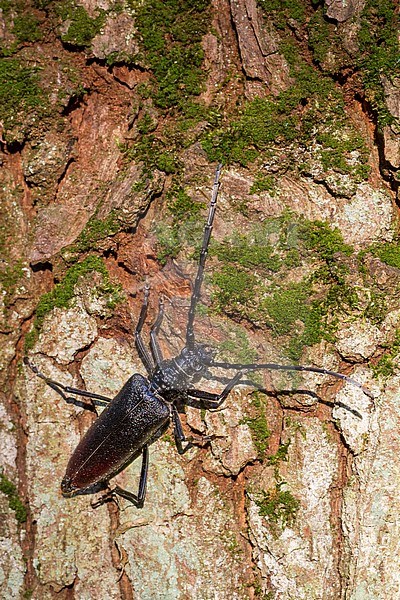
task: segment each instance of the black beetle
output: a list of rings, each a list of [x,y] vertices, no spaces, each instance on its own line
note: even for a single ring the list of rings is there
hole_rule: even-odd
[[[186,344],[178,356],[171,359],[164,359],[157,338],[158,333],[163,317],[163,303],[160,302],[158,315],[150,331],[150,352],[146,349],[141,334],[148,310],[149,286],[145,287],[144,300],[135,333],[135,342],[138,354],[148,373],[148,379],[139,374],[132,375],[114,399],[63,385],[46,377],[25,357],[25,363],[52,388],[66,400],[68,393],[91,398],[100,403],[108,403],[107,407],[93,423],[81,440],[68,462],[66,473],[61,485],[62,493],[67,497],[86,492],[90,493],[107,486],[110,479],[121,471],[138,456],[142,455],[142,464],[138,492],[134,494],[117,486],[93,506],[97,506],[116,494],[128,499],[138,507],[142,507],[145,499],[149,457],[148,447],[164,433],[172,419],[176,445],[179,453],[184,453],[193,443],[184,436],[176,404],[188,404],[194,402],[205,409],[216,409],[221,405],[246,372],[264,369],[313,372],[334,376],[358,386],[367,394],[372,395],[357,382],[343,374],[316,367],[296,365],[282,365],[271,363],[247,364],[215,362],[212,349],[204,344],[196,343],[194,333],[194,319],[196,306],[199,300],[206,258],[215,214],[221,168],[219,164],[216,173],[195,282],[191,298],[186,331]],[[208,374],[211,367],[219,367],[236,370],[236,374],[229,380],[221,393],[217,394],[197,389],[193,386]]]

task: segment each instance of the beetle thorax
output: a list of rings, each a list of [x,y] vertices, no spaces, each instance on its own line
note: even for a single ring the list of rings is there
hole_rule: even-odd
[[[185,391],[193,384],[199,381],[205,373],[213,357],[212,352],[209,348],[201,344],[196,344],[192,350],[185,346],[179,355],[173,359],[163,361],[159,368],[157,368],[152,378],[152,383],[157,388],[161,390],[168,390]]]

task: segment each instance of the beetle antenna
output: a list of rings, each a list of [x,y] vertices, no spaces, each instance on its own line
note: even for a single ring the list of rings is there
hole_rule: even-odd
[[[216,209],[216,205],[219,187],[219,180],[222,167],[222,164],[218,164],[215,175],[212,194],[207,221],[204,229],[204,233],[197,273],[191,298],[191,302],[188,315],[188,320],[186,334],[186,345],[188,349],[192,350],[195,344],[194,329],[193,324],[194,326],[195,309],[200,297],[201,286],[203,281],[204,270],[214,219]]]
[[[366,388],[357,381],[350,377],[344,374],[322,368],[298,365],[284,365],[272,363],[262,363],[258,364],[254,363],[248,364],[216,362],[211,362],[208,366],[229,369],[234,369],[246,371],[269,370],[294,371],[298,371],[316,373],[328,375],[340,379],[360,388],[366,395],[372,399],[374,399],[372,392]]]

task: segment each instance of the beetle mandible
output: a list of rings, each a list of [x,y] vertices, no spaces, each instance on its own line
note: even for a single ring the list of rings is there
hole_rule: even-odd
[[[67,386],[46,377],[27,358],[23,359],[31,370],[67,401],[67,393],[90,398],[107,406],[86,432],[70,458],[61,485],[62,495],[69,497],[82,493],[91,493],[105,488],[110,480],[141,455],[142,461],[137,494],[123,489],[117,485],[92,506],[96,507],[115,495],[126,498],[138,507],[142,507],[145,499],[149,460],[149,446],[164,433],[172,420],[175,441],[178,452],[182,454],[192,446],[192,440],[185,438],[176,403],[187,404],[194,401],[201,407],[209,410],[218,409],[246,373],[262,369],[311,372],[329,375],[351,383],[361,388],[368,395],[372,395],[356,381],[343,374],[316,367],[296,365],[282,365],[273,363],[247,364],[219,362],[215,361],[213,348],[195,341],[194,328],[195,310],[200,297],[206,259],[215,215],[222,165],[217,166],[195,281],[190,301],[186,331],[186,343],[177,357],[164,359],[158,341],[158,334],[163,318],[164,308],[161,300],[158,314],[150,332],[150,351],[144,346],[142,331],[147,315],[150,289],[145,285],[144,299],[135,332],[136,349],[148,375],[133,374],[113,399],[97,394]],[[213,366],[235,371],[220,394],[197,389],[195,385],[206,375],[211,379],[210,370]]]

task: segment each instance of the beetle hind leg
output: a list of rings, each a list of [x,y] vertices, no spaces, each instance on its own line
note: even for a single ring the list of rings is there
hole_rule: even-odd
[[[68,403],[75,400],[66,394],[72,394],[88,398],[93,399],[95,404],[103,405],[109,403],[113,400],[105,396],[76,388],[64,385],[47,377],[42,373],[39,370],[26,356],[24,362],[32,371],[35,375],[41,379]],[[84,404],[82,408],[88,408]]]
[[[138,491],[136,494],[124,489],[117,485],[111,490],[104,495],[96,502],[92,503],[92,508],[97,508],[106,502],[112,499],[116,496],[120,496],[128,500],[138,508],[142,508],[144,504],[146,493],[148,472],[149,460],[149,451],[147,445],[143,447],[142,456],[142,463]]]

